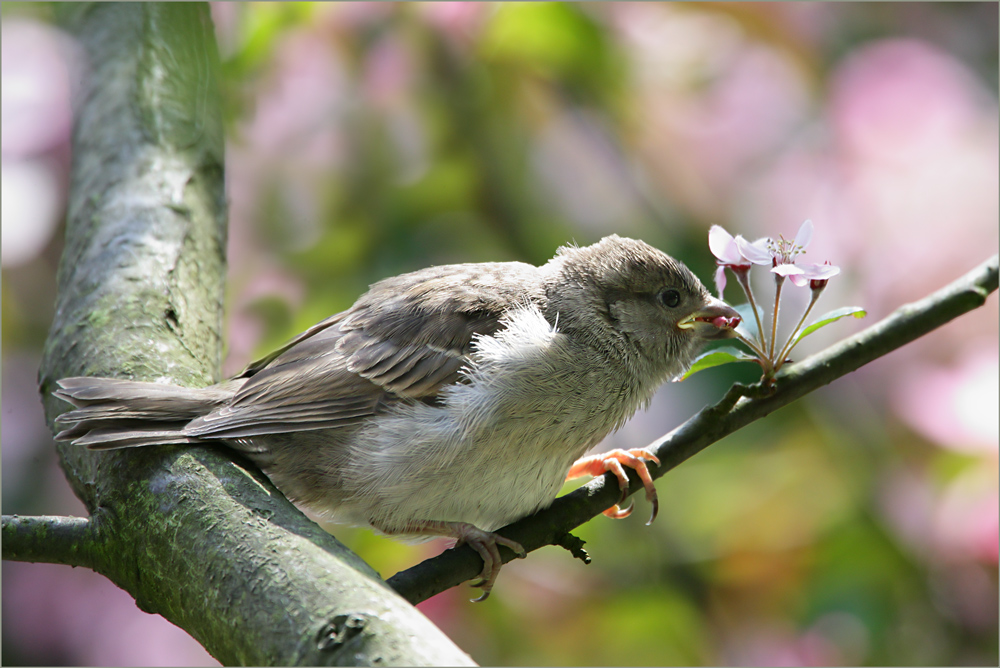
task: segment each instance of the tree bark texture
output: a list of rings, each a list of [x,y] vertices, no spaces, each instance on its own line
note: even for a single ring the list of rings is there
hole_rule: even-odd
[[[49,423],[69,406],[51,396],[57,379],[89,374],[203,387],[219,380],[226,241],[223,131],[218,93],[218,56],[208,6],[202,3],[94,4],[66,8],[66,25],[80,42],[87,57],[85,84],[76,94],[72,177],[64,255],[60,263],[58,304],[40,368],[40,388]],[[224,664],[468,664],[472,661],[419,612],[395,594],[370,567],[298,511],[255,468],[233,460],[230,453],[207,447],[165,447],[96,452],[61,443],[58,452],[68,480],[91,514],[88,519],[46,522],[44,518],[5,518],[3,536],[23,546],[25,558],[42,557],[41,542],[62,547],[66,562],[94,568],[134,596],[140,609],[162,615],[190,633]]]

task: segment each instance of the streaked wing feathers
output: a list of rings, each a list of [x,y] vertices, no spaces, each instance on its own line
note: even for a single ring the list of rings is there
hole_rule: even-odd
[[[475,336],[492,334],[499,328],[500,318],[509,306],[541,299],[536,267],[519,263],[497,263],[435,267],[378,282],[350,309],[317,324],[274,353],[250,365],[240,376],[248,378],[230,404],[190,423],[184,432],[192,436],[230,438],[351,425],[398,401],[434,401],[442,387],[457,382]]]

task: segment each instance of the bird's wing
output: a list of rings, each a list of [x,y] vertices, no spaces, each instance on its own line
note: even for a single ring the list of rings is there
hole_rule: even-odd
[[[513,306],[541,300],[542,295],[536,267],[519,262],[434,267],[377,282],[352,308],[315,325],[282,348],[250,366],[240,376],[248,378],[230,403],[191,423],[185,431],[192,436],[230,438],[350,425],[398,401],[435,401],[443,387],[458,382],[475,337],[495,333],[501,326],[501,317]]]

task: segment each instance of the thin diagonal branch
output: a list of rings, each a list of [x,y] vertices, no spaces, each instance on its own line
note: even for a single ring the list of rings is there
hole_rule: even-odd
[[[998,257],[994,256],[966,275],[920,301],[902,306],[882,321],[797,364],[790,365],[777,375],[774,388],[736,385],[718,403],[704,409],[676,429],[648,446],[661,461],[660,467],[649,466],[653,477],[657,478],[723,437],[821,387],[983,305],[998,286]],[[562,542],[566,533],[591,519],[618,501],[619,493],[616,478],[607,474],[558,499],[549,508],[501,529],[498,533],[519,542],[527,551]],[[472,549],[462,546],[421,563],[390,578],[387,582],[409,601],[416,603],[474,577],[481,568],[481,560]],[[632,476],[630,494],[643,488],[636,476]],[[500,551],[506,562],[515,556],[505,548]]]

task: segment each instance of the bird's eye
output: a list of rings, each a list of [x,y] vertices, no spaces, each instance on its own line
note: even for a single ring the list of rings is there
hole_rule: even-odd
[[[657,297],[660,303],[667,307],[672,308],[676,307],[680,304],[681,296],[678,290],[674,289],[665,289],[658,294]]]

